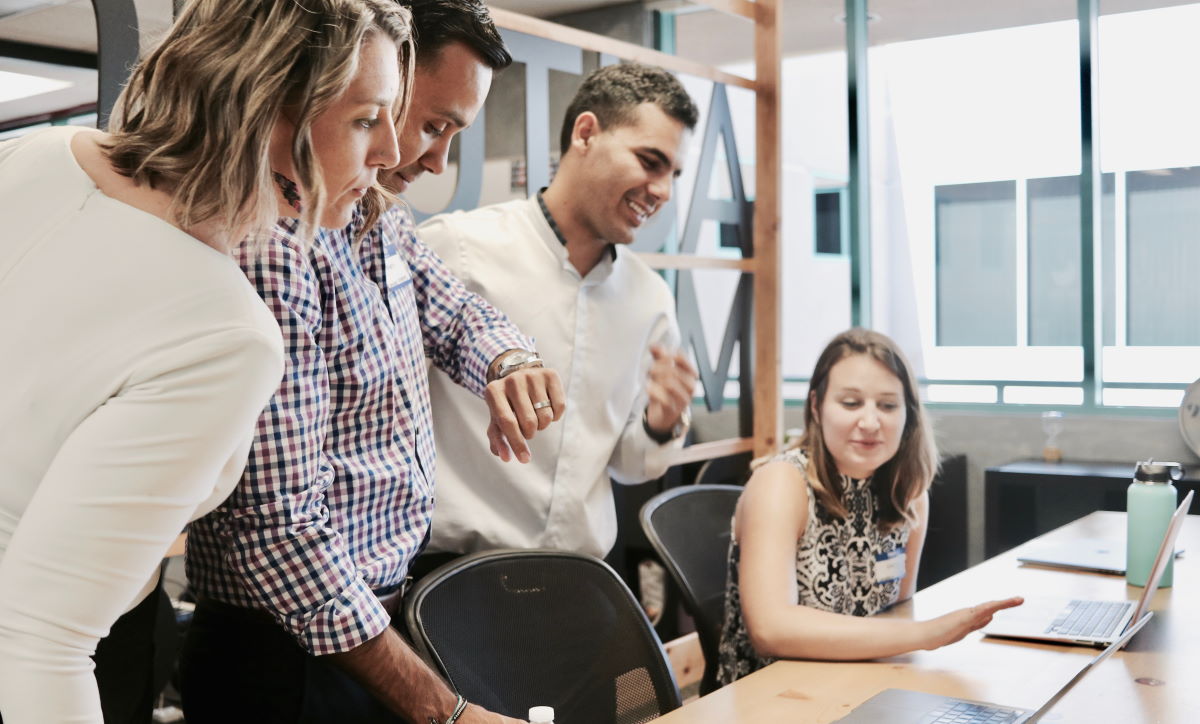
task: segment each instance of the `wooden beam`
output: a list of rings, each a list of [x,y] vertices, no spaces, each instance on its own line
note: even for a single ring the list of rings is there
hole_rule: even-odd
[[[754,450],[756,446],[754,438],[733,438],[724,440],[701,443],[684,447],[671,458],[671,465],[676,465],[718,458]]]
[[[682,254],[637,253],[637,257],[654,269],[728,269],[751,273],[756,272],[756,264],[755,259],[704,257]]]
[[[167,558],[183,555],[186,547],[187,533],[181,533],[172,543],[164,557]]]
[[[752,20],[756,19],[758,8],[758,3],[747,0],[700,0],[699,4],[703,4],[716,11],[731,15],[743,17]]]
[[[57,120],[70,118],[74,116],[83,115],[97,111],[97,105],[92,102],[58,110],[10,119],[0,122],[0,132],[42,123],[51,123]]]
[[[630,60],[661,67],[677,72],[751,90],[757,90],[757,81],[721,71],[705,64],[671,55],[630,43],[609,38],[544,20],[493,7],[489,11],[494,22],[499,27]]]
[[[759,86],[756,96],[756,192],[754,217],[753,254],[759,271],[754,276],[754,359],[753,382],[754,425],[754,453],[757,458],[777,452],[781,446],[783,426],[781,351],[781,274],[779,234],[781,170],[780,114],[781,36],[780,0],[756,0],[758,13],[755,29],[755,52],[756,76]]]
[[[698,692],[705,668],[705,661],[696,631],[667,642],[663,645],[676,679],[677,684],[681,691],[681,696],[686,700],[692,690]]]

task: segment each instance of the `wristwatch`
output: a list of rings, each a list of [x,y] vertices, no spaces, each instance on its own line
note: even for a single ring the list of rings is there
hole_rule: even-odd
[[[681,414],[679,419],[675,425],[667,433],[657,432],[650,427],[648,420],[648,408],[644,411],[642,420],[644,430],[651,439],[661,445],[666,444],[682,436],[686,431],[690,424],[690,408],[685,407]]]
[[[491,381],[501,379],[518,370],[529,367],[543,367],[543,362],[536,352],[520,349],[516,349],[503,354],[496,365],[494,375]]]

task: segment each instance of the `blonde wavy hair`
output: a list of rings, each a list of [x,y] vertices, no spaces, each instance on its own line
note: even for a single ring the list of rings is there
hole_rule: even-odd
[[[872,330],[853,328],[838,335],[828,344],[818,359],[810,381],[810,390],[804,413],[805,431],[789,449],[800,448],[807,457],[807,473],[819,501],[830,514],[844,519],[848,514],[844,501],[843,482],[833,457],[825,445],[824,436],[816,413],[824,401],[832,368],[843,359],[861,355],[879,361],[902,382],[906,419],[897,453],[874,472],[871,484],[876,500],[880,528],[888,530],[905,521],[914,522],[913,503],[928,490],[938,469],[939,459],[932,429],[919,397],[916,381],[909,364],[899,348],[890,338]]]
[[[257,239],[273,226],[278,215],[277,192],[268,155],[273,128],[282,115],[296,128],[291,150],[296,182],[305,194],[301,223],[302,238],[309,239],[316,228],[325,200],[320,168],[316,162],[311,131],[312,122],[346,91],[356,73],[362,44],[371,33],[381,33],[397,44],[403,79],[393,115],[399,128],[411,94],[414,55],[410,12],[393,0],[192,0],[158,46],[139,62],[117,101],[104,152],[116,171],[140,184],[171,193],[170,217],[184,229],[214,219],[226,233],[249,226],[250,238]],[[377,185],[360,202],[370,230],[390,201]]]

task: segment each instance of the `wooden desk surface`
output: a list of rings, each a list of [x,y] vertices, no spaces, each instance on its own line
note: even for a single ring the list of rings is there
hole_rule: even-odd
[[[974,633],[957,643],[935,651],[922,651],[882,660],[859,663],[781,661],[656,720],[664,724],[760,724],[764,722],[799,724],[832,722],[884,688],[902,688],[1036,709],[1098,652],[1094,649],[993,639]],[[1156,615],[1125,649],[1088,674],[1043,718],[1043,722],[1120,723],[1160,722],[1174,724],[1200,723],[1200,516],[1188,516],[1178,544],[1188,552],[1176,561],[1173,588],[1158,590],[1151,607]],[[882,615],[890,617],[928,619],[963,606],[1013,595],[1069,596],[1136,600],[1143,589],[1126,586],[1123,577],[1061,571],[1020,565],[1015,559],[1023,549],[1040,542],[1088,538],[1125,539],[1125,513],[1097,512],[921,591],[913,599]]]

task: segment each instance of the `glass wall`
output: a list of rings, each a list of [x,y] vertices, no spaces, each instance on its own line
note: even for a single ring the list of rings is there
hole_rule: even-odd
[[[782,361],[785,399],[803,401],[807,391],[806,381],[825,342],[851,324],[850,267],[847,237],[846,204],[849,169],[846,92],[847,64],[844,21],[835,14],[808,4],[784,3],[780,99],[782,120],[781,257],[783,284],[781,291]],[[753,77],[753,35],[750,23],[695,5],[675,15],[675,42],[678,55],[699,59],[741,76]],[[729,98],[738,138],[738,149],[748,192],[752,194],[754,175],[754,94],[731,87]],[[708,307],[704,318],[715,321],[706,333],[711,340],[732,294],[733,282],[727,273],[697,273],[697,285],[703,284],[702,307]]]
[[[1106,311],[1114,334],[1104,342],[1101,371],[1103,404],[1176,407],[1182,398],[1182,387],[1200,376],[1200,291],[1192,281],[1200,264],[1200,95],[1192,90],[1195,69],[1200,66],[1200,49],[1195,42],[1196,29],[1200,27],[1200,4],[1101,0],[1099,30],[1100,57],[1099,138],[1102,168],[1114,176],[1117,220],[1112,267],[1115,284]]]
[[[944,14],[939,36],[905,39],[873,32],[869,59],[874,249],[885,241],[887,254],[874,263],[874,290],[885,311],[874,326],[893,335],[913,358],[932,402],[1005,402],[1003,385],[961,385],[956,383],[982,380],[1083,381],[1078,302],[1079,277],[1078,178],[1080,166],[1077,20],[1074,1],[1053,0],[1028,11],[966,13],[963,4],[949,0],[935,4]],[[888,3],[879,2],[880,30],[889,23]],[[1063,179],[1076,179],[1074,196],[1064,188]],[[1048,396],[1062,395],[1067,389],[1049,389]]]

